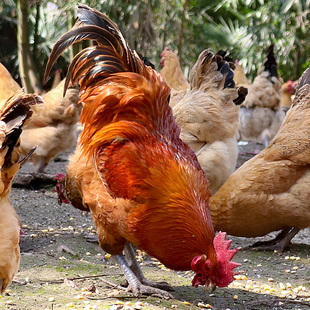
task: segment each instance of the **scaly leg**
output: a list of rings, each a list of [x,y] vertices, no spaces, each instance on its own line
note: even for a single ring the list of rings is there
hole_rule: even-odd
[[[295,227],[291,228],[288,228],[283,230],[277,235],[275,239],[269,241],[263,242],[258,242],[251,246],[257,250],[276,250],[281,253],[283,252],[293,238],[300,230],[300,229],[299,229]]]
[[[120,254],[120,255],[113,256],[119,265],[123,272],[125,277],[129,284],[128,288],[133,294],[136,297],[143,295],[151,295],[156,296],[167,299],[172,299],[174,298],[171,294],[166,291],[153,287],[145,285],[141,282],[129,266],[124,256],[125,255]]]
[[[148,280],[145,278],[139,265],[136,259],[136,256],[131,243],[127,242],[124,250],[126,258],[128,259],[129,265],[129,266],[133,272],[139,280],[139,281],[145,285],[169,291],[173,291],[173,288],[166,282],[165,281],[159,282]]]

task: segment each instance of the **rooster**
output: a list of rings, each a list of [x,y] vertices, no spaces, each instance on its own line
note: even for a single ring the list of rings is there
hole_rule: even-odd
[[[234,171],[236,167],[238,155],[238,148],[236,136],[238,127],[239,107],[236,105],[242,103],[246,94],[246,88],[235,89],[233,80],[234,74],[233,70],[234,64],[224,61],[225,52],[220,51],[215,56],[210,50],[205,50],[200,54],[196,63],[193,67],[190,73],[190,88],[185,95],[173,108],[173,114],[177,123],[181,128],[181,133],[180,138],[190,146],[194,150],[200,164],[210,183],[210,189],[212,196],[219,189]],[[238,91],[244,95],[241,100],[242,95],[238,96]],[[218,54],[222,52],[222,57]]]
[[[19,144],[22,128],[26,120],[31,117],[31,105],[42,103],[41,97],[34,95],[28,95],[24,94],[20,91],[15,94],[0,106],[0,162],[1,168],[0,191],[0,209],[1,213],[0,222],[0,230],[1,234],[0,243],[0,292],[3,292],[11,282],[19,267],[20,259],[19,237],[20,235],[20,223],[17,215],[10,201],[9,196],[11,189],[13,178],[18,171],[22,162],[28,158],[20,159],[21,152]]]
[[[281,88],[280,77],[277,71],[277,63],[274,54],[274,46],[271,44],[266,53],[266,58],[253,83],[248,90],[248,94],[240,109],[239,116],[239,125],[238,130],[239,136],[239,140],[251,140],[263,143],[267,146],[269,142],[276,134],[281,125],[285,115],[281,108],[280,102],[281,98]]]
[[[85,39],[92,39],[97,43],[93,46],[85,49],[75,57],[69,67],[67,77],[73,84],[78,80],[81,90],[80,94],[83,105],[81,120],[84,126],[75,155],[71,159],[71,165],[75,165],[74,178],[84,205],[89,208],[97,229],[98,241],[103,250],[113,255],[125,275],[130,289],[135,296],[156,294],[166,298],[174,297],[167,291],[170,287],[165,281],[158,283],[145,279],[137,263],[131,244],[145,251],[151,256],[155,257],[169,268],[176,270],[193,270],[196,274],[192,282],[193,286],[203,285],[224,287],[234,280],[234,269],[238,264],[230,261],[238,249],[229,250],[230,241],[226,241],[226,234],[221,232],[215,235],[208,207],[209,194],[208,183],[193,151],[179,138],[180,130],[174,120],[168,101],[170,90],[159,73],[144,64],[137,54],[130,49],[116,24],[105,15],[84,5],[78,5],[78,16],[83,24],[63,35],[53,47],[46,69],[46,77],[61,53],[70,45]]]
[[[285,119],[278,133],[266,148],[258,155],[247,161],[236,171],[210,200],[210,208],[215,230],[225,230],[229,234],[237,236],[250,237],[262,236],[271,232],[282,230],[276,239],[266,243],[254,245],[262,249],[276,250],[282,252],[299,230],[310,226],[310,146],[309,142],[310,132],[310,69],[307,69],[299,81],[298,89],[291,108],[287,112]]]

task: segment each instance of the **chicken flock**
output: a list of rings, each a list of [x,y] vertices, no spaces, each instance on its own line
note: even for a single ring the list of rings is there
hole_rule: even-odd
[[[79,4],[76,25],[55,43],[46,67],[45,80],[48,78],[56,61],[69,46],[84,39],[95,42],[76,55],[69,66],[66,78],[45,95],[24,94],[7,70],[0,63],[0,162],[1,166],[0,203],[3,212],[0,221],[0,292],[5,290],[18,270],[20,259],[20,222],[9,198],[13,179],[23,162],[31,160],[36,173],[42,173],[51,160],[61,152],[77,144],[74,153],[70,156],[66,174],[57,174],[56,191],[61,202],[90,213],[96,227],[99,245],[106,252],[112,255],[121,269],[134,296],[153,295],[173,299],[169,283],[151,281],[145,278],[135,256],[134,247],[139,248],[173,270],[190,270],[194,271],[193,286],[227,287],[234,279],[235,269],[240,263],[232,261],[239,248],[230,249],[231,240],[226,240],[226,234],[245,237],[262,236],[274,231],[281,231],[275,239],[255,245],[259,249],[284,251],[298,231],[310,226],[310,151],[308,139],[310,132],[310,69],[306,70],[298,82],[282,83],[272,44],[267,50],[265,59],[252,84],[247,78],[241,66],[222,51],[214,53],[208,49],[201,52],[187,79],[183,74],[177,55],[167,47],[161,54],[162,71],[157,73],[140,54],[131,50],[117,25],[105,15],[85,5]],[[265,144],[265,149],[236,170],[238,155],[238,140],[252,140]],[[77,122],[82,124],[82,132],[77,140]]]

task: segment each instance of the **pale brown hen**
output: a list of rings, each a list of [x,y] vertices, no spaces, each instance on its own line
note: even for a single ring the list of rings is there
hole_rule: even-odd
[[[10,97],[16,92],[20,90],[21,90],[21,88],[17,82],[15,81],[7,69],[6,69],[4,65],[0,63],[0,105],[2,106],[7,100]]]
[[[280,77],[277,71],[277,63],[274,54],[274,48],[272,44],[268,49],[266,54],[266,58],[262,66],[253,82],[248,89],[248,94],[239,111],[239,124],[238,128],[239,140],[254,141],[264,143],[266,147],[270,140],[274,137],[281,125],[285,115],[281,108],[280,99],[281,101],[281,86]]]
[[[186,94],[190,87],[189,83],[185,77],[182,71],[178,56],[172,51],[168,48],[165,48],[161,54],[161,64],[163,68],[160,73],[164,78],[165,81],[171,89],[171,92],[169,105],[172,107],[180,101]]]
[[[267,244],[263,244],[261,248],[283,251],[293,237],[299,230],[310,226],[310,100],[310,69],[307,69],[299,81],[298,90],[291,108],[287,113],[284,121],[278,133],[266,148],[258,155],[243,164],[228,180],[210,200],[210,206],[213,223],[216,230],[222,230],[233,236],[253,237],[262,236],[274,231],[283,230],[279,237]]]
[[[63,151],[69,149],[75,145],[77,137],[76,128],[76,124],[78,123],[82,106],[78,104],[79,98],[79,89],[76,87],[72,87],[68,89],[65,96],[63,97],[65,80],[63,80],[58,86],[42,96],[45,104],[34,107],[33,116],[30,121],[25,127],[21,137],[21,146],[23,154],[27,154],[29,150],[36,146],[37,147],[33,155],[30,159],[34,166],[36,171],[42,173],[50,161]]]
[[[190,73],[190,88],[185,95],[173,108],[173,114],[177,123],[181,129],[180,138],[194,150],[200,164],[210,183],[210,189],[212,196],[235,170],[238,156],[238,148],[236,135],[238,126],[239,107],[234,102],[238,98],[238,91],[234,86],[233,78],[234,73],[228,62],[218,55],[214,55],[211,51],[205,50],[200,54],[196,63],[193,67]]]
[[[9,196],[11,189],[13,179],[18,171],[23,160],[20,157],[21,153],[20,144],[20,136],[24,123],[31,115],[31,106],[38,103],[42,103],[41,97],[34,95],[28,95],[18,92],[8,99],[5,103],[0,105],[0,165],[1,169],[0,178],[0,264],[0,292],[3,292],[11,282],[19,267],[20,257],[19,241],[20,231],[20,223],[17,215],[10,201]]]

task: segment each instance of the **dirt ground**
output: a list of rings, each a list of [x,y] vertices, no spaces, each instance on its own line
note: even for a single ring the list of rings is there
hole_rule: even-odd
[[[259,252],[251,250],[248,246],[256,241],[271,238],[269,237],[250,239],[233,237],[233,247],[242,246],[234,260],[243,264],[238,268],[239,273],[236,280],[226,289],[216,289],[213,293],[191,287],[192,273],[170,271],[157,261],[138,251],[137,255],[146,277],[153,280],[166,280],[174,287],[173,300],[164,300],[152,297],[135,298],[120,287],[124,280],[121,272],[109,256],[101,250],[97,244],[87,242],[85,236],[95,234],[94,226],[91,217],[83,214],[69,205],[58,206],[57,197],[51,184],[39,189],[12,188],[11,199],[22,222],[23,232],[21,239],[21,268],[7,292],[0,297],[0,309],[7,309],[128,309],[194,309],[205,308],[222,310],[229,309],[310,309],[310,230],[301,231],[293,240],[291,249],[281,255],[273,252]],[[64,172],[69,152],[62,154],[46,168],[46,173],[53,175],[59,172]],[[260,144],[252,143],[240,146],[239,165],[263,148]],[[27,163],[18,174],[24,174],[32,170],[31,164]]]

